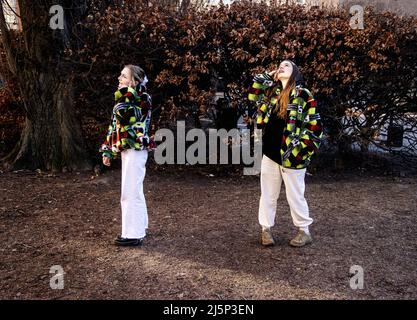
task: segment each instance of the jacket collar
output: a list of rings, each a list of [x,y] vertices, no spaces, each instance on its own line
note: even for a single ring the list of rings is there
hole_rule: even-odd
[[[138,95],[135,89],[134,89],[130,87],[125,87],[118,89],[114,94],[115,101],[118,101],[120,98],[125,97],[129,98],[130,97],[134,97],[134,99],[138,99]]]

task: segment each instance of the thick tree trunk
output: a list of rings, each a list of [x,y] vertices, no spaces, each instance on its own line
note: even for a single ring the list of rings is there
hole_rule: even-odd
[[[19,82],[26,84],[22,93],[27,113],[25,125],[20,140],[14,149],[7,157],[3,159],[4,165],[7,169],[39,169],[57,171],[62,169],[73,170],[84,170],[91,169],[91,165],[87,158],[81,134],[81,129],[73,107],[72,86],[70,81],[63,82],[52,73],[38,73],[32,70],[24,72]]]
[[[62,32],[49,28],[49,8],[55,4],[60,4],[67,9],[74,1],[63,0],[58,1],[48,0],[19,0],[23,27],[22,34],[23,44],[16,49],[12,42],[12,38],[7,28],[3,12],[3,5],[0,1],[0,28],[10,70],[16,76],[20,88],[26,113],[26,121],[21,137],[13,151],[2,160],[3,166],[9,169],[43,169],[57,171],[65,168],[69,170],[82,170],[91,168],[83,143],[81,132],[80,123],[76,118],[72,94],[73,90],[70,71],[64,69],[62,64],[63,58],[63,49],[68,41],[71,22],[76,18],[67,12],[66,29]],[[83,4],[82,9],[86,5],[84,0],[80,0],[75,4]],[[76,6],[73,13],[80,14]]]

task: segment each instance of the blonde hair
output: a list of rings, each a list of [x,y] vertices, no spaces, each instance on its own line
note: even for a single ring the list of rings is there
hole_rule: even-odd
[[[143,69],[141,67],[134,65],[131,64],[123,66],[131,71],[132,78],[132,82],[136,82],[136,85],[142,83],[145,77],[145,73]]]

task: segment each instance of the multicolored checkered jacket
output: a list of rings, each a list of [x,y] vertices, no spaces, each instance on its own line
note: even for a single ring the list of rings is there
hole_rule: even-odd
[[[289,103],[287,107],[286,120],[286,125],[284,129],[280,153],[283,167],[295,169],[301,169],[307,167],[310,162],[313,155],[319,148],[322,138],[322,126],[320,116],[316,111],[316,107],[317,103],[314,99],[310,91],[305,88],[301,85],[297,85],[290,94]],[[281,91],[268,73],[263,73],[254,77],[254,82],[252,86],[249,90],[249,100],[255,102],[258,108],[257,123],[260,127],[268,122],[270,117],[278,101],[278,98]],[[271,95],[265,92],[269,89],[273,90]]]
[[[143,150],[152,147],[152,142],[150,138],[151,102],[151,98],[147,93],[138,91],[130,87],[124,87],[115,92],[114,96],[116,104],[113,109],[111,123],[109,127],[106,139],[99,150],[105,157],[116,158],[121,151],[131,148],[137,150]]]

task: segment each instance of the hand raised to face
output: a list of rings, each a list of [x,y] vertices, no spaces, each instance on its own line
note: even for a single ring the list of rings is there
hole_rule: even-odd
[[[267,72],[274,80],[274,81],[278,81],[278,69],[277,69]]]

